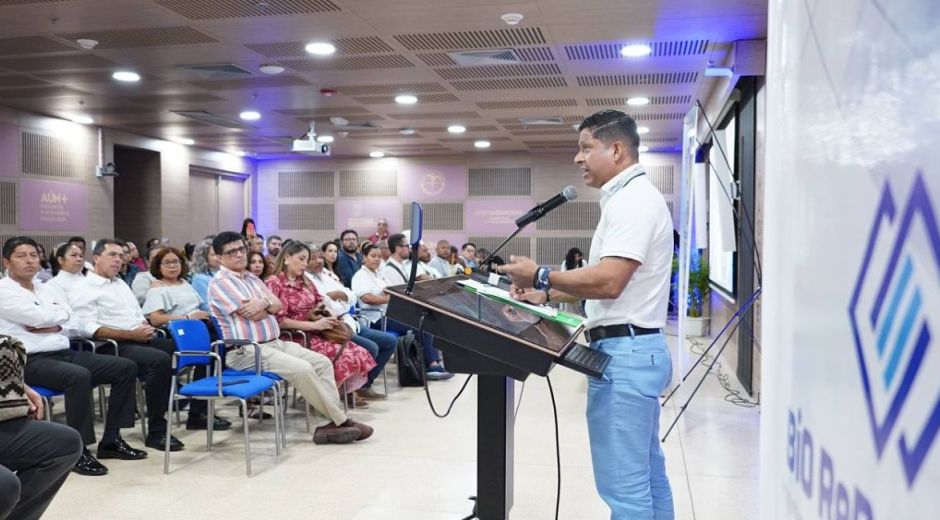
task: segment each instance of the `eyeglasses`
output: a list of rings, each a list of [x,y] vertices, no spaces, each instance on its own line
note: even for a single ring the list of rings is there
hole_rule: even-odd
[[[236,257],[243,254],[247,253],[247,249],[244,245],[240,247],[225,251],[222,253],[224,256],[232,257]]]
[[[180,266],[182,261],[178,260],[165,260],[161,262],[161,266],[172,267]]]
[[[347,237],[342,239],[343,242],[354,242],[358,241],[358,239],[354,237]]]

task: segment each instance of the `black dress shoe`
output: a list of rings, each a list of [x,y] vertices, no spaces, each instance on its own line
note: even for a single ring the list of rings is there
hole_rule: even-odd
[[[206,430],[208,426],[207,421],[207,415],[202,415],[196,416],[190,415],[186,423],[186,430]],[[216,416],[213,422],[213,431],[225,431],[230,429],[232,425],[231,422],[223,418]]]
[[[147,447],[161,451],[165,450],[167,432],[161,432],[163,433],[149,434],[147,437],[145,444]],[[173,436],[170,436],[170,451],[174,452],[184,450],[184,444]]]
[[[102,476],[108,473],[108,468],[100,463],[87,449],[85,449],[73,468],[72,471],[81,475],[90,476]]]
[[[122,438],[118,437],[115,441],[106,445],[98,444],[97,455],[98,459],[140,460],[146,458],[148,455],[146,451],[133,448],[128,445]]]
[[[250,419],[259,419],[259,415],[261,414],[261,410],[258,406],[253,408],[249,408],[248,413]],[[267,412],[263,412],[263,416],[260,416],[262,420],[269,420],[273,418],[271,414]],[[243,414],[240,408],[239,410],[239,417],[243,417]]]

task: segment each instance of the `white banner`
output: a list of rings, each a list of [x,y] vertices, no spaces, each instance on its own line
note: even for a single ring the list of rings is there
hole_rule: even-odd
[[[761,431],[761,519],[897,520],[940,519],[940,212],[940,15],[940,1],[928,0],[854,0],[811,2],[771,0],[769,19],[766,168],[764,213],[763,400]]]

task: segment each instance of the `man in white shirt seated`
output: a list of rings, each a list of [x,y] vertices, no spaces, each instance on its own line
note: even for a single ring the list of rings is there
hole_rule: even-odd
[[[93,386],[110,383],[111,388],[103,435],[97,450],[98,459],[138,460],[147,457],[147,451],[132,448],[120,437],[120,429],[134,426],[136,363],[128,359],[85,351],[70,350],[69,328],[76,326],[70,320],[72,312],[63,293],[48,284],[33,285],[33,277],[40,266],[37,243],[29,237],[19,236],[7,240],[2,251],[4,268],[9,270],[9,277],[0,281],[0,334],[15,337],[23,343],[27,353],[25,379],[28,385],[40,386],[64,392],[67,424],[80,433],[85,447],[96,441],[93,423],[94,414],[89,396]],[[72,470],[79,474],[97,476],[106,474],[108,470],[86,448]]]
[[[145,382],[149,431],[144,445],[157,450],[164,450],[167,427],[165,416],[168,405],[172,353],[176,350],[172,340],[157,336],[157,332],[146,320],[136,299],[129,286],[117,276],[123,264],[123,243],[110,239],[101,239],[95,245],[93,252],[95,269],[88,272],[85,278],[70,294],[70,304],[83,329],[83,337],[101,340],[109,339],[118,342],[118,354],[135,362]],[[184,445],[178,439],[171,438],[171,451],[183,450]],[[114,354],[114,347],[108,344],[97,350],[106,354]]]
[[[454,270],[450,262],[451,254],[451,247],[449,241],[445,240],[439,240],[436,245],[436,256],[428,262],[429,266],[437,271],[439,277],[448,277],[454,275]]]
[[[393,286],[407,283],[411,272],[411,262],[409,259],[411,255],[410,247],[404,234],[399,233],[391,236],[388,241],[391,253],[390,256],[381,270],[382,275],[389,285]],[[415,279],[419,281],[427,280],[433,277],[425,271],[423,273],[420,267]]]
[[[439,278],[440,276],[435,269],[430,266],[431,256],[427,243],[422,240],[419,245],[418,258],[418,270],[417,272],[419,276],[424,275],[429,279]]]

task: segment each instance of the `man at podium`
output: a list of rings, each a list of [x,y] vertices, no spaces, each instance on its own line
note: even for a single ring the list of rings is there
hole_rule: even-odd
[[[601,190],[601,219],[593,237],[587,268],[561,272],[523,257],[511,257],[511,263],[497,268],[513,280],[513,297],[538,304],[548,301],[586,300],[586,328],[591,347],[613,357],[602,378],[590,378],[587,415],[595,481],[599,494],[611,509],[611,520],[673,520],[673,501],[659,438],[659,397],[671,378],[671,358],[661,328],[665,327],[673,247],[671,218],[663,197],[649,179],[639,160],[639,138],[635,121],[622,111],[604,110],[587,117],[579,127],[579,151],[574,160],[582,170],[585,185]]]

